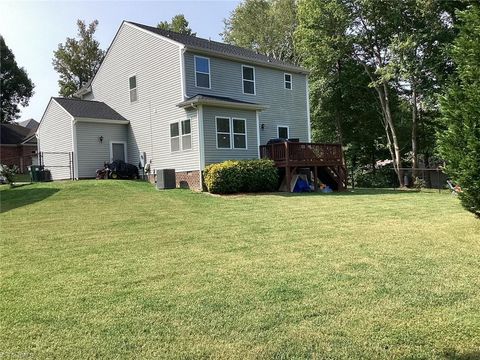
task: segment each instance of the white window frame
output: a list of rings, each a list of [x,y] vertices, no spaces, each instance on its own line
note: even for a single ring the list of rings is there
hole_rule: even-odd
[[[187,152],[192,150],[193,148],[193,138],[192,123],[192,119],[190,118],[184,118],[186,119],[170,121],[168,127],[169,135],[170,143],[169,141],[170,147],[170,153]],[[183,146],[183,136],[184,136],[182,132],[182,122],[187,120],[190,121],[190,132],[189,134],[191,138],[190,145],[192,146],[188,149],[184,149]],[[179,135],[177,136],[172,137],[171,134],[171,124],[175,124],[174,123],[178,124]],[[175,138],[179,138],[179,150],[172,150],[172,145],[171,147],[172,139]]]
[[[231,130],[232,134],[231,138],[232,148],[236,150],[248,150],[248,146],[247,129],[247,122],[245,118],[232,117],[231,120]],[[235,147],[234,136],[237,135],[244,135],[245,137],[245,148],[239,148]],[[239,120],[244,122],[244,125],[245,133],[235,133],[233,124],[234,120]]]
[[[248,150],[248,138],[247,119],[245,118],[225,116],[215,116],[216,134],[215,132],[216,144],[216,150]],[[224,147],[219,147],[218,142],[218,134],[228,134],[230,137],[230,145],[228,148]],[[229,133],[223,132],[218,132],[218,123],[217,119],[229,119]],[[245,142],[246,148],[239,148],[234,146],[234,135],[245,135]],[[240,120],[244,122],[245,128],[245,133],[234,133],[233,120]]]
[[[177,153],[181,151],[182,150],[181,137],[181,125],[179,121],[178,120],[174,120],[169,122],[168,130],[169,132],[169,137],[170,141],[169,142],[170,148],[170,152],[173,153]],[[178,136],[171,136],[171,124],[174,124],[175,122],[178,126]],[[177,150],[172,150],[172,139],[175,139],[173,138],[178,138],[179,140],[179,149]]]
[[[287,140],[290,136],[290,133],[289,126],[285,125],[277,125],[277,138],[280,138],[279,133],[279,129],[282,128],[287,128]]]
[[[181,140],[180,139],[181,146],[181,150],[184,151],[188,151],[192,150],[193,146],[192,127],[192,122],[191,118],[185,118],[187,119],[180,120],[179,123],[179,133]],[[189,121],[190,123],[190,133],[186,134],[183,134],[182,122],[184,122],[185,121]],[[184,147],[183,138],[188,135],[189,137],[190,135],[190,148],[186,149]]]
[[[123,144],[124,148],[124,162],[127,162],[128,157],[127,152],[127,143],[124,141],[119,141],[113,140],[109,142],[110,158],[110,162],[114,161],[113,160],[113,144]]]
[[[195,86],[199,88],[207,89],[211,89],[212,84],[211,81],[211,65],[210,58],[207,57],[194,55],[194,62],[195,82]],[[208,68],[209,72],[208,73],[200,71],[197,71],[196,64],[196,60],[197,58],[206,59],[208,62]],[[197,76],[197,72],[203,74],[207,74],[209,78],[209,87],[205,87],[201,86],[198,85]]]
[[[136,74],[133,74],[128,77],[129,100],[131,104],[135,103],[139,101],[138,90],[138,79]],[[131,89],[130,88],[130,79],[133,77],[135,77],[135,83],[136,87]],[[132,101],[131,96],[132,89],[133,90],[135,90],[136,94],[136,100]]]
[[[216,149],[219,150],[231,149],[232,147],[232,127],[231,118],[228,116],[215,116],[215,125],[216,131],[215,135],[216,141]],[[224,147],[219,147],[218,140],[218,134],[228,134],[230,137],[230,143],[228,148]],[[219,132],[218,129],[218,119],[228,119],[229,121],[229,132]]]
[[[254,66],[246,65],[241,65],[242,85],[241,83],[242,89],[242,93],[246,95],[256,95],[256,71]],[[244,79],[244,74],[243,69],[245,68],[249,68],[253,69],[253,80],[248,79]],[[253,82],[253,86],[254,92],[252,93],[247,93],[245,92],[244,83],[245,81],[252,82]]]
[[[293,88],[293,78],[291,73],[284,73],[284,80],[283,78],[284,82],[284,88],[287,90],[292,90]],[[290,77],[290,81],[287,81],[285,77],[287,76],[285,75],[289,75]],[[290,85],[290,88],[287,88],[287,83],[291,84]]]

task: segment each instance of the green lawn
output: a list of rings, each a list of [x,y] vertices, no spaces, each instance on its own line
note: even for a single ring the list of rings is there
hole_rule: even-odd
[[[457,199],[448,193],[359,190],[354,193],[288,196],[284,194],[218,197],[183,190],[157,191],[147,183],[122,181],[80,181],[27,185],[12,189],[1,186],[0,309],[0,358],[54,358],[61,359],[112,358],[335,359],[427,359],[480,359],[480,221],[461,208]]]

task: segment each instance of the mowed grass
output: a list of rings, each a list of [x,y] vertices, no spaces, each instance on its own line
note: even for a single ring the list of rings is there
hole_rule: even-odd
[[[343,194],[269,195],[216,197],[186,190],[157,191],[147,183],[123,181],[80,181],[29,185],[11,189],[1,187],[1,223],[0,358],[29,358],[84,359],[88,358],[249,359],[480,359],[480,221],[461,208],[459,201],[448,193],[363,190]]]

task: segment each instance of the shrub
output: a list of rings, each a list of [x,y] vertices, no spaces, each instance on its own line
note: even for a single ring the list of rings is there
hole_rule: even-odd
[[[244,192],[251,192],[274,191],[277,189],[279,180],[278,171],[273,161],[267,160],[231,160],[220,163],[214,164],[207,166],[204,172],[205,183],[209,192],[213,193],[222,194]]]
[[[394,174],[392,168],[382,168],[375,171],[359,169],[354,172],[355,186],[359,187],[372,188],[386,188],[393,187],[394,183]]]
[[[0,165],[0,175],[4,177],[6,181],[10,186],[11,187],[13,187],[14,183],[15,176],[18,172],[18,166],[14,165],[10,167],[5,165]]]

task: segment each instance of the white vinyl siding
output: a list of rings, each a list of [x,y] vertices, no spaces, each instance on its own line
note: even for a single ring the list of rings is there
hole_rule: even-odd
[[[95,100],[105,102],[124,117],[129,120],[127,150],[128,162],[137,165],[139,161],[139,154],[145,152],[147,160],[151,165],[152,170],[166,168],[172,168],[178,171],[187,171],[198,170],[200,166],[199,157],[197,151],[185,151],[171,152],[170,129],[171,120],[191,119],[191,149],[198,149],[197,111],[192,109],[188,111],[175,106],[183,100],[181,57],[181,47],[172,43],[169,39],[163,39],[129,24],[124,23],[120,29],[92,83],[92,88]],[[130,104],[126,81],[132,74],[136,75],[138,95],[138,100]],[[192,64],[192,75],[194,80],[193,63]]]
[[[46,169],[50,170],[51,175],[53,180],[70,179],[72,176],[71,167],[71,153],[74,151],[73,146],[73,135],[72,118],[53,98],[49,103],[40,123],[38,131],[39,135],[39,149],[43,154],[42,159]]]
[[[255,95],[256,89],[255,91],[256,86],[255,81],[255,68],[251,66],[242,65],[242,82],[243,92],[244,94],[248,94]]]

